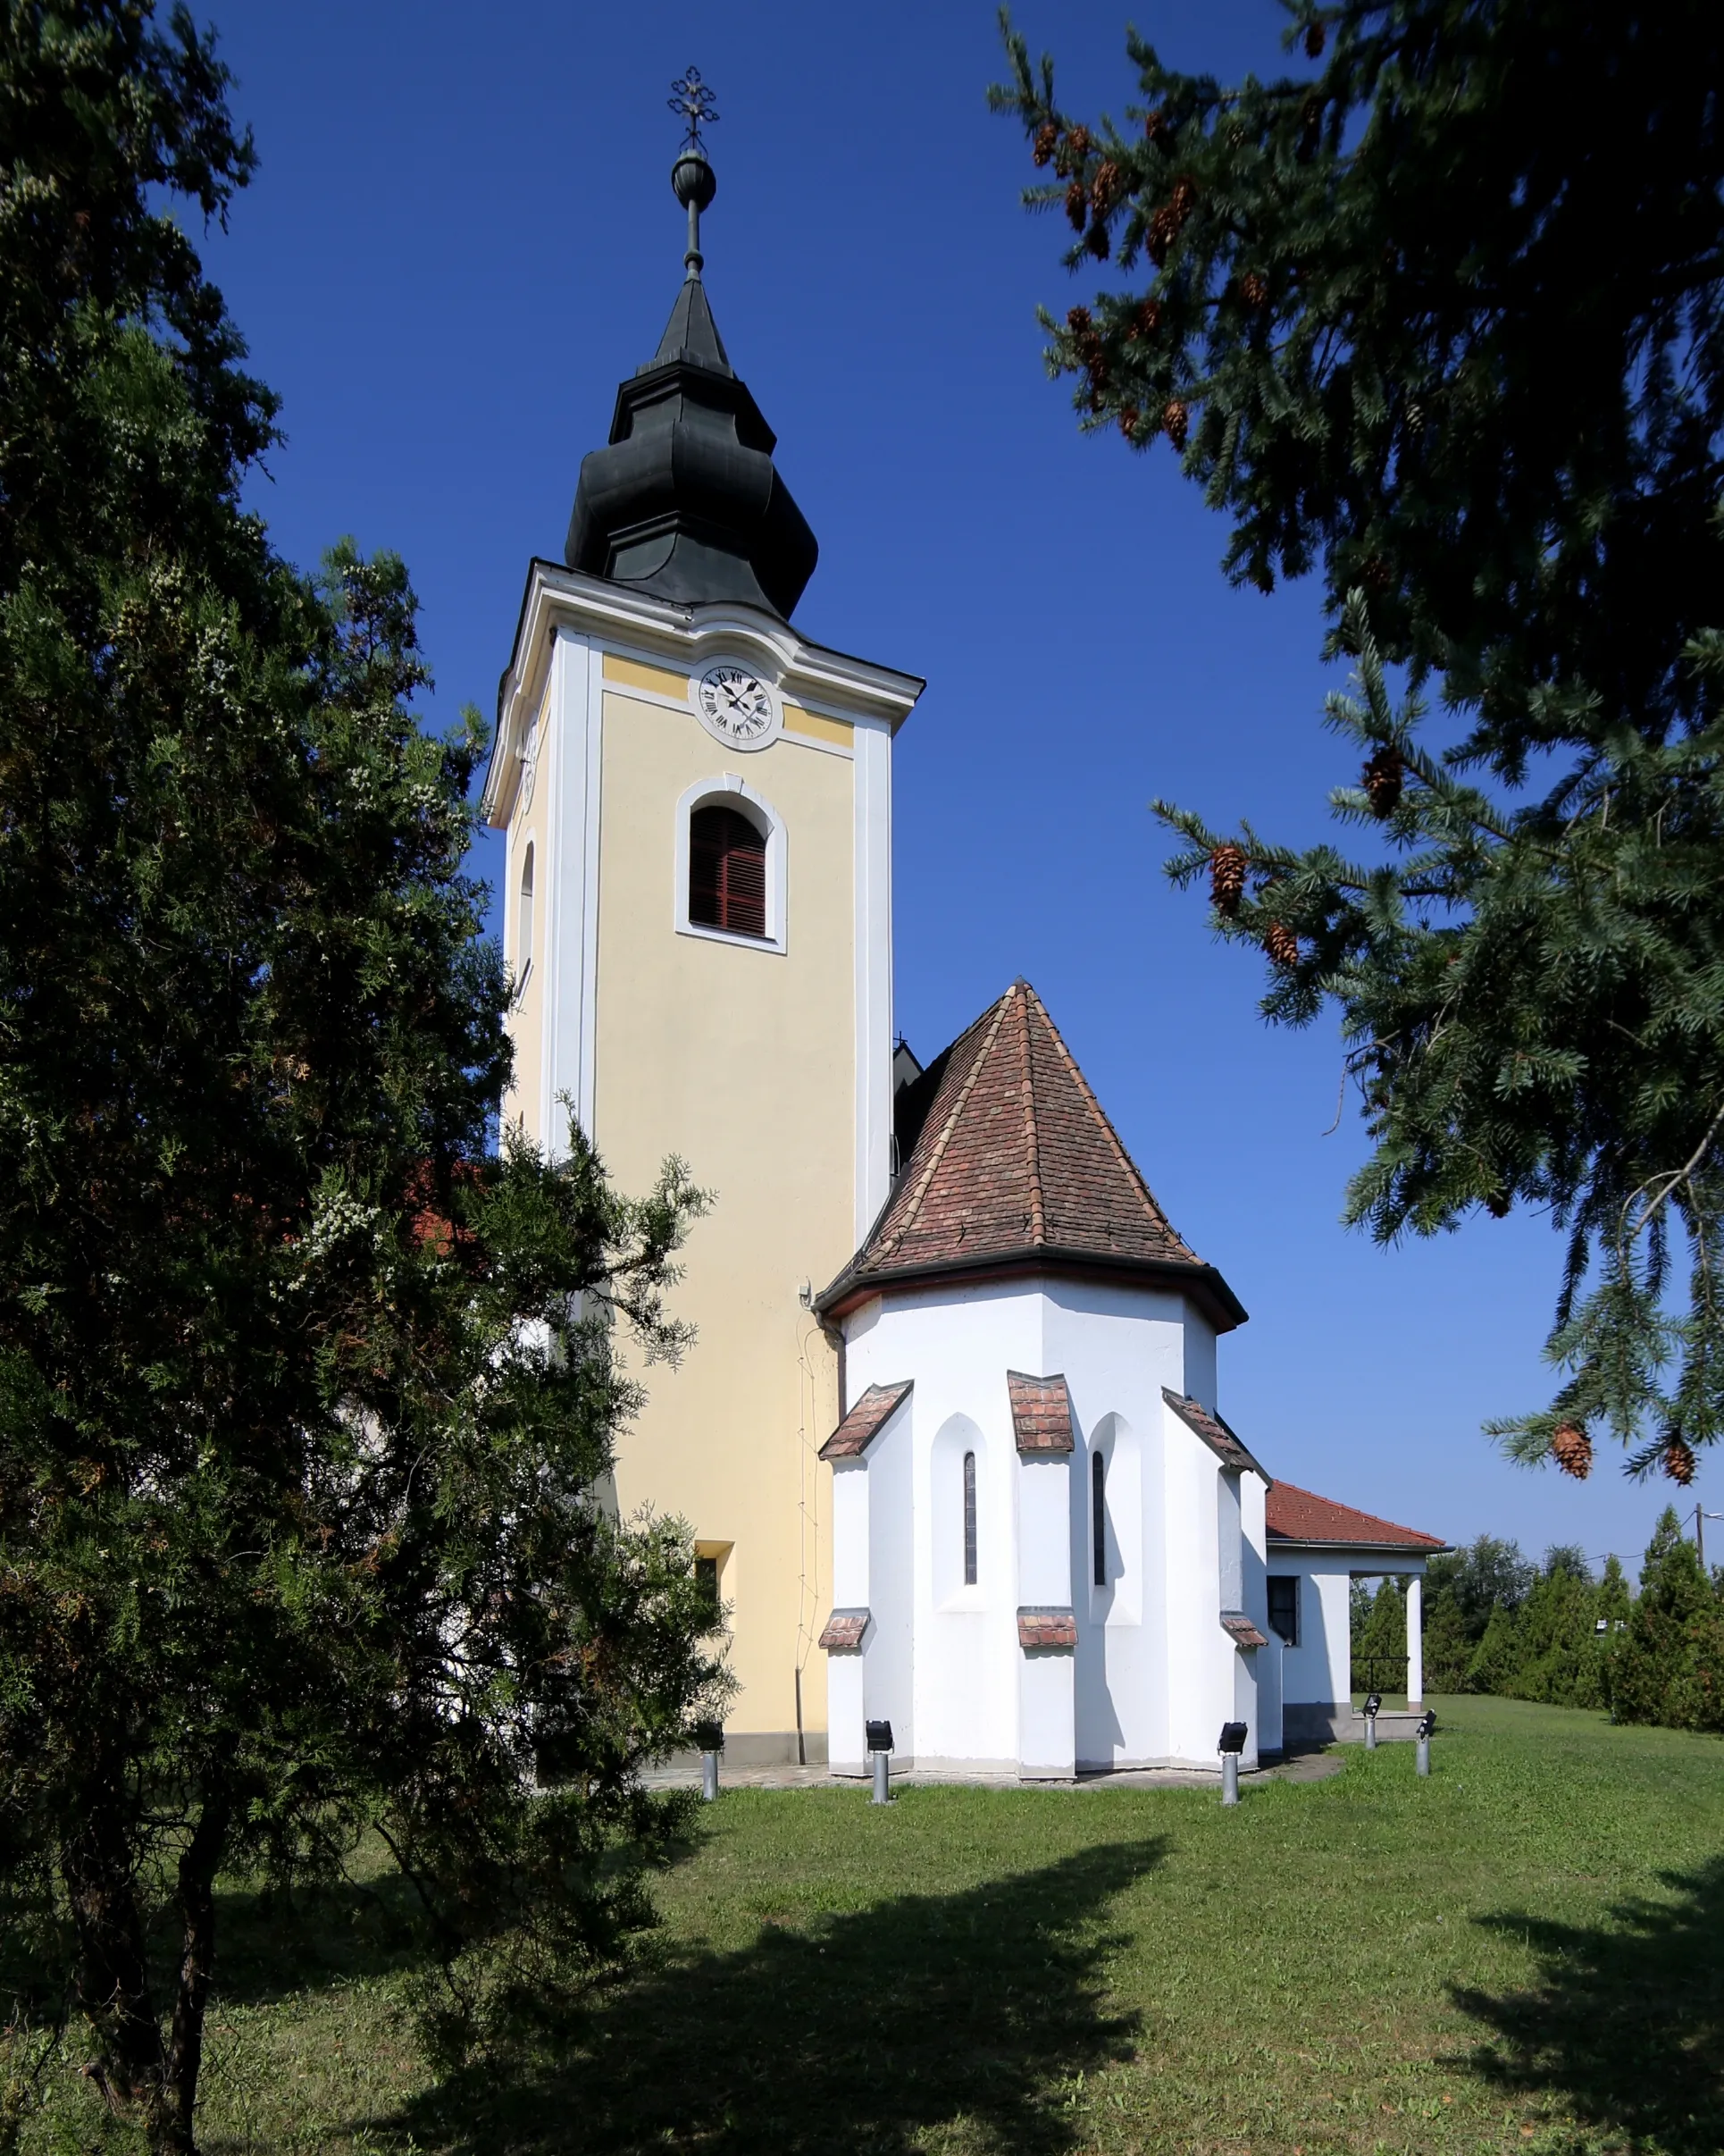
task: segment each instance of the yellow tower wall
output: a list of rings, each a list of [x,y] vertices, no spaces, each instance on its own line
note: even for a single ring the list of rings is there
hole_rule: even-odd
[[[718,1567],[738,1692],[726,1722],[731,1758],[826,1758],[825,1656],[815,1644],[831,1601],[830,1472],[816,1456],[841,1414],[838,1355],[803,1299],[842,1268],[885,1195],[890,1171],[890,740],[922,684],[806,645],[775,618],[632,600],[594,579],[535,564],[485,798],[490,821],[507,829],[505,956],[519,972],[521,859],[535,846],[534,957],[512,1016],[517,1074],[504,1112],[556,1151],[566,1128],[556,1095],[569,1093],[619,1187],[641,1192],[674,1152],[714,1202],[691,1231],[673,1307],[699,1334],[681,1368],[640,1370],[648,1405],[619,1444],[615,1485],[620,1511],[679,1515]],[[690,931],[676,837],[690,800],[740,784],[757,812],[768,810],[782,845],[782,949]],[[775,683],[784,724],[768,746],[747,751],[708,734],[689,702],[689,675],[715,657],[745,657]]]

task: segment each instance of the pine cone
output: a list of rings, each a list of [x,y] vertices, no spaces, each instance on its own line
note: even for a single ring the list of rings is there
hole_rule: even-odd
[[[1080,304],[1069,309],[1067,320],[1067,328],[1075,340],[1083,340],[1092,333],[1092,323],[1090,310]]]
[[[1682,1437],[1672,1435],[1664,1447],[1661,1463],[1665,1474],[1680,1487],[1686,1488],[1692,1484],[1696,1470],[1696,1462],[1692,1449]]]
[[[1248,859],[1243,848],[1231,842],[1224,842],[1214,848],[1209,856],[1210,888],[1211,903],[1218,912],[1229,919],[1236,917],[1247,875]]]
[[[1276,922],[1269,925],[1264,937],[1263,947],[1271,962],[1280,967],[1292,968],[1299,962],[1301,953],[1298,937],[1285,923]]]
[[[1075,162],[1080,162],[1087,157],[1092,147],[1092,139],[1086,128],[1080,125],[1071,130],[1067,138],[1067,145],[1069,155]]]
[[[1507,1217],[1511,1209],[1511,1199],[1505,1192],[1494,1191],[1485,1201],[1486,1210],[1494,1219],[1502,1219]]]
[[[1148,298],[1141,305],[1126,333],[1127,341],[1136,341],[1140,337],[1152,338],[1159,332],[1162,316],[1161,304],[1157,298]]]
[[[1144,129],[1146,138],[1153,144],[1167,138],[1174,130],[1163,109],[1156,108],[1145,115]]]
[[[1165,407],[1162,416],[1162,426],[1176,449],[1183,449],[1187,438],[1189,417],[1188,407],[1182,400],[1176,398],[1169,400]]]
[[[1132,406],[1123,407],[1117,415],[1120,430],[1128,440],[1134,442],[1141,415],[1137,407]]]
[[[1112,211],[1124,190],[1124,176],[1118,163],[1108,158],[1101,164],[1091,184],[1091,200],[1097,217],[1104,217]]]
[[[1059,139],[1059,129],[1050,121],[1038,130],[1034,140],[1033,157],[1035,166],[1044,167],[1051,162]]]
[[[1326,38],[1325,26],[1319,21],[1313,21],[1307,28],[1304,39],[1304,48],[1307,55],[1312,60],[1320,57],[1325,48]]]
[[[1068,220],[1075,231],[1083,231],[1088,219],[1088,195],[1082,178],[1072,180],[1067,191],[1066,208]]]
[[[1085,239],[1085,245],[1088,251],[1099,260],[1107,260],[1110,251],[1110,240],[1106,223],[1099,220],[1092,224]]]
[[[1254,311],[1260,310],[1267,305],[1268,298],[1268,287],[1266,280],[1257,272],[1244,273],[1239,282],[1239,293],[1242,303],[1247,307]]]
[[[1572,1422],[1565,1422],[1558,1427],[1552,1439],[1550,1450],[1561,1471],[1577,1480],[1585,1481],[1589,1474],[1593,1460],[1593,1447],[1590,1439],[1581,1427]]]
[[[1362,782],[1372,813],[1379,818],[1387,818],[1399,804],[1403,789],[1405,765],[1399,752],[1392,747],[1385,746],[1378,749],[1364,765]]]

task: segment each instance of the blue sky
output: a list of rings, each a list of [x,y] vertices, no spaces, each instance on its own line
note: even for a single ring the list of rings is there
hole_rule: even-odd
[[[531,555],[560,557],[581,455],[606,438],[617,380],[651,354],[682,277],[668,84],[692,60],[718,90],[717,199],[704,225],[708,293],[732,357],[780,437],[779,461],[822,547],[797,625],[819,640],[928,677],[928,692],[900,739],[895,776],[898,1023],[925,1060],[1020,972],[1034,983],[1174,1221],[1254,1313],[1222,1346],[1220,1405],[1275,1474],[1456,1540],[1486,1531],[1636,1557],[1671,1487],[1628,1483],[1606,1458],[1586,1487],[1502,1462],[1478,1430],[1485,1416],[1543,1404],[1541,1358],[1560,1251],[1547,1223],[1516,1218],[1385,1253],[1337,1225],[1343,1180],[1362,1151],[1353,1109],[1333,1136],[1341,1056],[1332,1023],[1296,1036],[1262,1026],[1255,962],[1211,941],[1201,901],[1167,887],[1150,798],[1162,794],[1301,842],[1326,828],[1326,790],[1353,774],[1318,718],[1327,687],[1313,591],[1234,592],[1218,568],[1227,534],[1169,457],[1077,433],[1067,387],[1045,378],[1034,309],[1090,296],[1059,266],[1064,224],[1025,214],[1017,193],[1033,174],[1019,130],[984,109],[1003,60],[987,0],[889,0],[865,12],[791,4],[455,6],[439,0],[230,0],[212,12],[262,169],[205,252],[264,375],[283,397],[286,442],[251,491],[283,551],[306,563],[342,533],[407,558],[442,712],[494,702]],[[1123,108],[1136,87],[1124,53],[1125,0],[1038,0],[1017,10],[1033,46],[1053,49],[1069,109]],[[1170,60],[1221,74],[1277,67],[1280,18],[1270,0],[1160,0],[1135,19]]]

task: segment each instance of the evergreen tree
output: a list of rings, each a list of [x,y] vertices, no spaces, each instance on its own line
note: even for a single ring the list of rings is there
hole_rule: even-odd
[[[1610,1662],[1610,1701],[1616,1719],[1724,1732],[1724,1588],[1703,1569],[1695,1544],[1683,1539],[1674,1509],[1664,1510],[1643,1560],[1639,1593]]]
[[[130,0],[34,0],[0,18],[0,1880],[38,1990],[11,2026],[69,2007],[91,2033],[94,2083],[161,2150],[190,2151],[221,1870],[281,1883],[331,1870],[373,1829],[413,1882],[434,1959],[456,1979],[440,2026],[449,2044],[553,2001],[646,1918],[641,1878],[683,1816],[642,1792],[635,1770],[718,1701],[709,1609],[678,1531],[607,1519],[598,1499],[616,1426],[634,1403],[612,1345],[632,1330],[650,1356],[682,1345],[663,1301],[697,1196],[674,1165],[644,1202],[620,1198],[576,1132],[562,1165],[491,1143],[508,989],[464,866],[479,726],[429,739],[410,709],[424,675],[401,565],[339,550],[320,589],[289,569],[239,502],[243,475],[272,440],[274,410],[172,208],[220,217],[253,163],[225,108],[225,72],[182,12],[161,26]]]
[[[1379,1581],[1375,1594],[1370,1597],[1365,1619],[1354,1640],[1353,1689],[1404,1693],[1407,1671],[1406,1599],[1402,1582],[1393,1577]]]
[[[1582,1554],[1569,1547],[1555,1547],[1547,1552],[1543,1572],[1519,1612],[1519,1663],[1507,1687],[1513,1696],[1555,1704],[1581,1705],[1583,1690],[1594,1704],[1599,1695],[1592,1675],[1598,1651],[1594,1628],[1598,1597]]]
[[[1724,647],[1719,597],[1724,573],[1724,13],[1703,0],[1637,0],[1602,12],[1543,0],[1286,0],[1295,63],[1276,80],[1228,83],[1174,70],[1134,35],[1141,95],[1123,126],[1074,119],[1008,24],[1013,78],[993,98],[1020,117],[1048,180],[1028,197],[1071,218],[1067,266],[1115,264],[1110,285],[1050,326],[1051,367],[1075,374],[1081,425],[1116,426],[1139,449],[1165,440],[1232,526],[1227,573],[1259,586],[1317,570],[1336,650],[1356,657],[1360,693],[1330,699],[1328,719],[1363,762],[1359,782],[1331,795],[1337,816],[1371,838],[1355,859],[1327,844],[1301,851],[1158,803],[1187,843],[1169,870],[1183,884],[1208,872],[1218,931],[1265,951],[1269,1018],[1301,1024],[1336,1003],[1375,1150],[1349,1188],[1346,1214],[1385,1243],[1523,1204],[1550,1211],[1569,1237],[1550,1355],[1564,1374],[1547,1409],[1492,1425],[1515,1455],[1586,1473],[1596,1428],[1683,1484],[1724,1425]],[[1433,685],[1447,705],[1449,747],[1433,746],[1423,722]]]
[[[1424,1628],[1424,1665],[1427,1691],[1433,1693],[1457,1692],[1466,1690],[1468,1666],[1477,1642],[1469,1632],[1452,1588],[1444,1587],[1429,1595],[1426,1604]]]
[[[1474,1645],[1482,1638],[1493,1609],[1500,1604],[1514,1609],[1524,1600],[1533,1583],[1536,1571],[1514,1542],[1482,1534],[1472,1545],[1434,1556],[1427,1565],[1427,1581],[1432,1596],[1451,1595],[1467,1637]]]
[[[1472,1691],[1512,1695],[1522,1657],[1519,1610],[1505,1604],[1498,1604],[1492,1611],[1484,1633],[1468,1665],[1466,1689]]]

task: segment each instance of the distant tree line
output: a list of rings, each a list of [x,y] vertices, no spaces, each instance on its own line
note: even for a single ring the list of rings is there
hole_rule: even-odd
[[[1609,1711],[1614,1719],[1724,1733],[1724,1567],[1706,1568],[1672,1508],[1665,1508],[1644,1556],[1638,1593],[1631,1592],[1619,1559],[1612,1556],[1596,1580],[1578,1547],[1553,1545],[1536,1565],[1514,1543],[1484,1534],[1469,1547],[1434,1558],[1427,1568],[1423,1670],[1427,1693],[1476,1692]],[[1405,1582],[1386,1577],[1376,1588],[1355,1581],[1351,1614],[1353,1689],[1405,1690]]]

